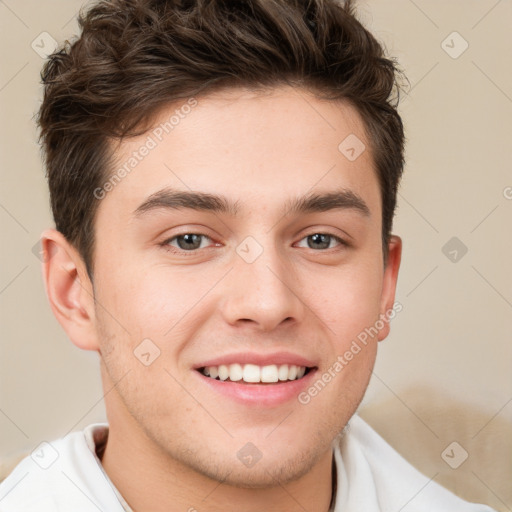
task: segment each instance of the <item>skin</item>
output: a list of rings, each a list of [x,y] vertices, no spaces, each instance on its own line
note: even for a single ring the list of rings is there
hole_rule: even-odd
[[[383,266],[381,231],[381,197],[369,144],[359,113],[346,103],[318,100],[308,92],[283,86],[266,93],[230,89],[200,98],[190,113],[119,183],[100,202],[95,224],[94,285],[89,280],[81,257],[59,232],[49,229],[43,235],[45,283],[52,310],[74,344],[83,349],[99,352],[110,433],[102,465],[133,510],[284,511],[306,510],[327,511],[331,498],[332,442],[356,410],[367,387],[376,356],[377,344],[389,334],[389,323],[305,406],[295,398],[275,407],[242,404],[214,392],[199,379],[193,365],[226,353],[290,351],[315,361],[320,377],[363,331],[393,307],[402,245],[398,236],[391,237],[387,266]],[[137,216],[133,213],[150,195],[164,188],[222,195],[239,205],[237,216],[206,211],[159,209]],[[348,189],[365,201],[369,216],[350,208],[304,214],[282,213],[286,201],[313,192],[329,192]],[[350,134],[355,134],[368,148],[354,161],[349,161],[337,147]],[[252,236],[264,250],[254,262],[248,264],[235,250],[247,236]],[[135,358],[134,349],[148,337],[161,353],[148,367]],[[165,246],[165,241],[185,232],[206,235],[196,252],[181,250],[176,238]],[[124,142],[115,150],[119,166],[145,142],[147,134]],[[250,468],[241,463],[236,453],[249,441],[263,454],[260,460]],[[307,245],[315,233],[333,234],[349,243],[348,247],[330,239],[328,248]],[[170,117],[177,105],[163,111],[157,123]]]

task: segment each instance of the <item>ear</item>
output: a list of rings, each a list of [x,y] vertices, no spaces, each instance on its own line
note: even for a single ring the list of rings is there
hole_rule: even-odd
[[[99,351],[95,325],[94,290],[86,270],[83,260],[78,252],[66,239],[60,232],[54,229],[48,229],[41,234],[41,243],[43,255],[43,277],[47,296],[53,313],[73,343],[79,348]]]
[[[401,238],[395,235],[391,235],[388,247],[388,257],[386,266],[384,270],[383,286],[381,295],[380,314],[387,317],[386,312],[393,310],[393,306],[395,301],[395,294],[401,258],[402,248],[402,242]],[[389,321],[384,321],[384,327],[378,331],[378,340],[380,341],[384,340],[389,335],[390,329]]]

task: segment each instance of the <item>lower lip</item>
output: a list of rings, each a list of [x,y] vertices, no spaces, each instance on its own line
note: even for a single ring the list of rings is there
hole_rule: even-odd
[[[271,407],[281,405],[293,399],[297,399],[298,395],[309,386],[317,370],[312,368],[305,376],[298,380],[267,384],[251,384],[213,379],[204,375],[195,369],[194,371],[203,382],[216,392],[225,396],[241,404],[254,406],[257,405]]]

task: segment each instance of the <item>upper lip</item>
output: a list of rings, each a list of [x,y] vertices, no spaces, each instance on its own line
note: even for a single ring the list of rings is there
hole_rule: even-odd
[[[206,360],[194,366],[194,370],[210,366],[230,365],[235,363],[244,364],[252,364],[260,366],[275,365],[284,365],[284,364],[308,367],[316,367],[315,363],[309,359],[299,355],[288,352],[283,351],[265,354],[250,352],[226,354],[215,358]]]

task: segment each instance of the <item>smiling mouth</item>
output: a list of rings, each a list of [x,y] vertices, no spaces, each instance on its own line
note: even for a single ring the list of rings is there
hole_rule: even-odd
[[[235,382],[251,384],[272,384],[298,380],[302,378],[315,368],[309,367],[285,364],[281,365],[272,365],[260,366],[252,364],[241,364],[235,363],[230,365],[210,366],[204,367],[197,369],[201,374],[212,379],[229,382]]]

